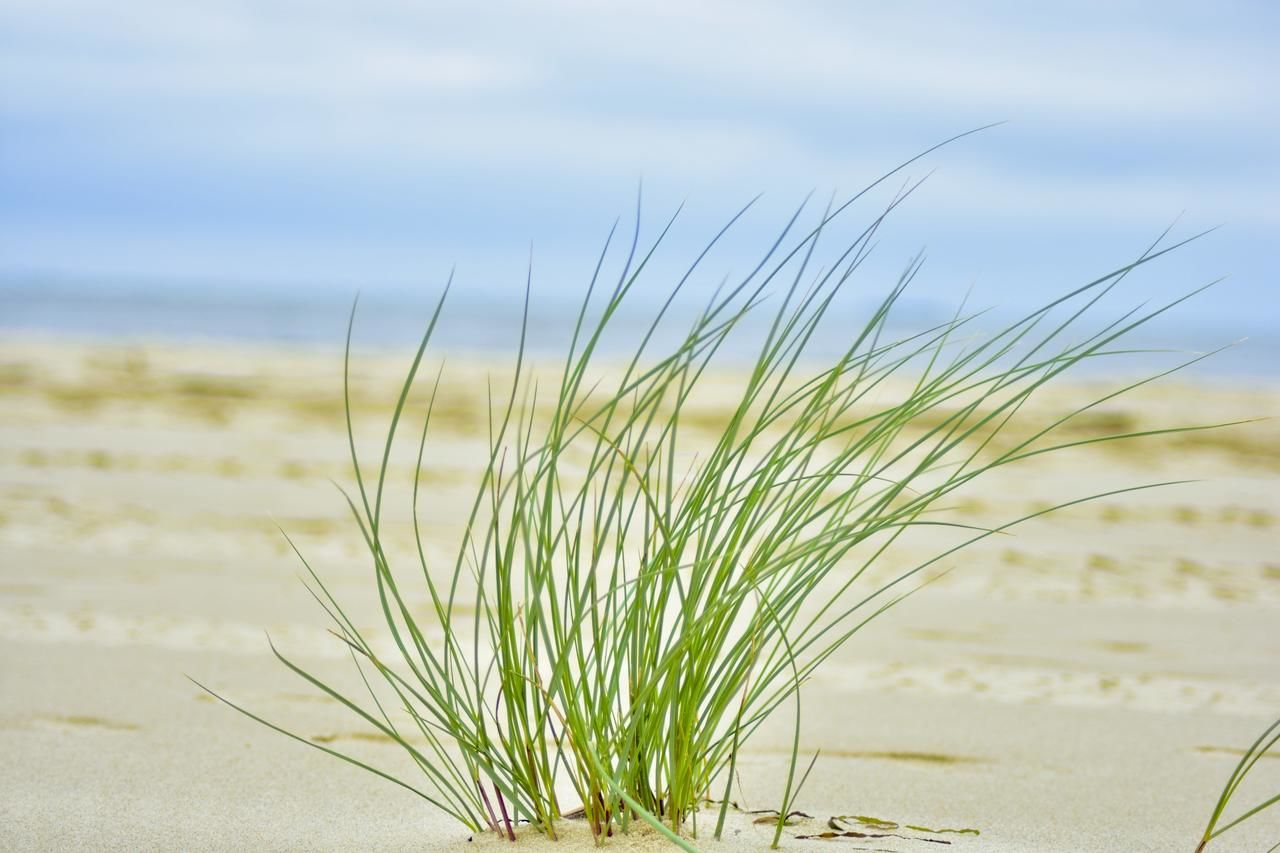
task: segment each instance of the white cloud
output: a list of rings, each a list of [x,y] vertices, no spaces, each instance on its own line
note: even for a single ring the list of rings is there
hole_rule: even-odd
[[[359,4],[221,3],[138,0],[125,7],[91,0],[49,0],[0,11],[0,21],[17,44],[4,61],[7,80],[27,82],[27,100],[69,98],[87,89],[122,96],[218,93],[244,96],[374,98],[400,92],[429,95],[434,91],[511,91],[518,97],[537,87],[550,99],[591,82],[630,83],[629,98],[651,80],[659,103],[663,87],[765,102],[785,101],[838,109],[843,104],[899,104],[901,108],[945,110],[985,118],[1033,113],[1097,125],[1119,118],[1161,120],[1211,116],[1257,121],[1273,103],[1265,84],[1274,66],[1265,35],[1238,31],[1230,41],[1195,31],[1158,30],[1142,19],[1117,28],[1069,26],[1049,10],[1026,7],[984,19],[948,4],[906,3],[883,6],[708,0],[704,2],[584,3],[577,0],[544,0],[540,3],[432,4],[373,2]]]

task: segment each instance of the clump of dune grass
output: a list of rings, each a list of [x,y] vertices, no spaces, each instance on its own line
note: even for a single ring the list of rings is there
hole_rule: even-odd
[[[1210,842],[1238,825],[1280,802],[1280,792],[1266,799],[1223,824],[1225,812],[1236,792],[1256,763],[1267,753],[1280,742],[1280,718],[1265,729],[1245,752],[1231,773],[1215,805],[1195,853],[1203,852]],[[1280,841],[1271,850],[1280,849]]]
[[[1122,338],[1184,299],[1094,322],[1095,307],[1128,273],[1173,249],[1156,244],[1129,263],[982,337],[971,333],[977,314],[963,314],[909,336],[891,338],[886,329],[899,298],[921,266],[916,260],[856,324],[834,300],[862,265],[884,220],[919,184],[905,184],[889,205],[827,252],[828,237],[864,190],[802,228],[803,205],[743,279],[727,281],[686,323],[672,346],[656,344],[679,319],[677,295],[724,232],[716,235],[644,328],[630,356],[601,371],[601,345],[618,333],[619,315],[672,223],[647,247],[640,242],[640,214],[617,279],[604,277],[614,231],[598,259],[556,379],[539,384],[527,362],[523,332],[509,385],[490,390],[489,429],[475,493],[451,562],[429,559],[421,522],[422,472],[439,378],[417,381],[445,301],[436,307],[395,402],[374,475],[363,473],[344,379],[354,489],[346,499],[369,552],[369,580],[395,653],[383,656],[305,560],[311,590],[349,652],[368,695],[348,695],[272,647],[282,664],[400,746],[419,774],[409,780],[236,708],[259,722],[410,790],[473,831],[491,831],[513,840],[521,822],[555,839],[558,822],[571,814],[585,819],[598,842],[643,820],[686,850],[700,833],[722,834],[739,754],[764,722],[780,710],[794,716],[791,761],[782,783],[774,844],[813,763],[800,760],[801,687],[829,656],[966,546],[1046,513],[1103,495],[1064,496],[1058,504],[988,528],[952,522],[940,511],[951,496],[991,470],[1085,445],[1182,429],[1063,437],[1074,418],[1158,376],[1131,382],[1009,438],[1025,403],[1069,369],[1123,354]],[[426,409],[414,432],[418,452],[411,498],[416,555],[395,567],[383,532],[389,461],[415,399]],[[690,442],[687,419],[728,339],[753,317],[764,316],[751,362],[722,422]],[[906,534],[924,528],[948,530],[958,538],[930,559],[883,577],[878,568]],[[819,365],[808,354],[817,330],[834,321],[847,331],[843,352]],[[713,804],[700,827],[699,807]]]

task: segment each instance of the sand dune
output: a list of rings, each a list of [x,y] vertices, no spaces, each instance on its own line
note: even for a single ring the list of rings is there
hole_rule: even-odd
[[[411,796],[257,726],[216,704],[183,676],[188,673],[312,737],[402,769],[399,751],[274,664],[262,634],[317,666],[342,671],[344,652],[326,633],[323,617],[295,579],[299,568],[275,526],[282,525],[359,616],[375,623],[360,540],[329,480],[348,478],[336,354],[206,346],[112,345],[30,339],[0,343],[0,746],[0,848],[33,849],[467,849],[469,834]],[[1280,708],[1280,424],[1270,421],[1045,459],[1034,468],[995,472],[952,509],[978,525],[1024,514],[1060,496],[1172,478],[1200,481],[1086,504],[973,547],[902,607],[866,629],[818,674],[802,695],[803,749],[822,753],[784,840],[785,849],[914,850],[1190,850],[1238,753]],[[453,542],[483,436],[483,376],[501,365],[462,360],[449,366],[428,478],[429,553],[444,556]],[[1136,429],[1280,414],[1280,390],[1172,383],[1120,399],[1080,429]],[[753,812],[774,807],[790,743],[789,710],[748,744],[729,835],[707,849],[764,849],[770,833]],[[404,363],[400,356],[365,355],[354,377],[359,438],[375,447]],[[1280,814],[1270,814],[1223,838],[1219,850],[1260,851],[1280,839]],[[692,429],[714,430],[726,402],[710,394],[691,414]],[[1280,790],[1280,759],[1267,758],[1250,784],[1254,792]],[[888,573],[930,553],[928,539],[907,544],[878,570]],[[1094,389],[1064,385],[1041,402],[1047,412]],[[390,542],[409,549],[410,525],[402,514],[387,522]],[[569,822],[559,850],[590,846],[590,832]],[[616,849],[663,849],[661,838],[641,830]],[[472,841],[474,849],[508,849],[488,835]],[[554,849],[529,830],[521,848]]]

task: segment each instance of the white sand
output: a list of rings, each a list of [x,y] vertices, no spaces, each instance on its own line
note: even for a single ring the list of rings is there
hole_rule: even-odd
[[[327,478],[348,479],[336,397],[339,365],[334,354],[203,347],[131,347],[12,339],[0,350],[0,849],[450,850],[467,847],[468,834],[407,793],[273,733],[208,700],[183,675],[191,674],[280,721],[373,760],[403,769],[396,747],[364,738],[358,719],[310,692],[269,658],[262,631],[310,665],[346,671],[270,520],[277,517],[344,599],[367,600],[358,538]],[[860,635],[823,669],[803,694],[804,750],[823,754],[796,807],[815,817],[788,829],[785,849],[1036,851],[1190,850],[1239,751],[1280,711],[1280,426],[1269,422],[1121,451],[1102,449],[989,478],[961,509],[976,522],[1006,520],[1056,496],[1166,479],[1200,478],[1204,482],[1116,498],[1073,510],[974,548],[952,562],[956,569]],[[431,531],[451,546],[477,443],[469,411],[484,397],[481,365],[451,365],[452,418],[442,420],[431,492]],[[1108,409],[1144,427],[1280,413],[1278,391],[1172,385],[1120,401]],[[791,732],[785,711],[743,753],[741,803],[754,810],[775,806]],[[982,834],[929,836],[952,844],[890,838],[799,840],[843,813],[939,828],[976,828]],[[356,380],[371,448],[378,442],[373,402],[389,402],[402,357],[365,359]],[[1217,850],[1262,851],[1280,838],[1280,810],[1223,837]],[[721,850],[763,849],[770,830],[736,814]],[[1280,790],[1279,756],[1261,760],[1241,803]],[[560,847],[533,836],[516,849],[579,849],[592,843],[584,824],[569,824]],[[922,541],[891,558],[897,566],[928,553]],[[663,850],[660,839],[640,832],[629,847]],[[473,849],[510,849],[486,836]]]

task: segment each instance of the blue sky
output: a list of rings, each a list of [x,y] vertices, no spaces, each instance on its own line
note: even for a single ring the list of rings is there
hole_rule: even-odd
[[[738,270],[807,192],[851,191],[915,152],[959,131],[1000,119],[1010,123],[944,149],[909,171],[914,178],[936,170],[888,229],[868,274],[872,288],[923,247],[930,258],[917,287],[921,298],[953,301],[972,284],[984,304],[1048,295],[1124,262],[1180,213],[1179,233],[1225,226],[1146,276],[1134,297],[1159,296],[1229,273],[1230,282],[1196,307],[1192,317],[1246,333],[1280,328],[1276,291],[1280,221],[1280,5],[1269,3],[1023,3],[585,2],[242,2],[11,0],[0,2],[0,277],[62,276],[87,281],[139,280],[174,289],[208,284],[326,290],[434,288],[456,262],[460,287],[488,293],[517,292],[532,241],[539,288],[576,293],[614,216],[629,210],[641,178],[652,224],[685,200],[670,257],[683,260],[742,203],[763,191],[759,206],[712,266]],[[884,193],[853,218],[865,222]]]

